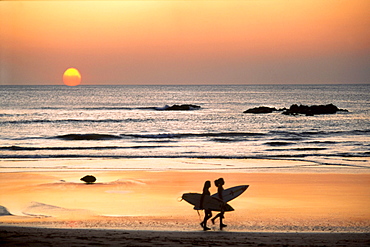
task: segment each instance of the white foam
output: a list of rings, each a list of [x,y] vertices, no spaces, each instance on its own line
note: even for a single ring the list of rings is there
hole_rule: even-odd
[[[90,215],[93,213],[89,211],[84,209],[70,209],[56,206],[42,203],[38,202],[31,202],[22,212],[23,214],[28,216],[43,217],[57,217],[64,216],[76,217],[86,215]]]

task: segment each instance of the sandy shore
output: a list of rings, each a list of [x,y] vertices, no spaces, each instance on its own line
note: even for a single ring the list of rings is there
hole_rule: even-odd
[[[370,242],[370,233],[266,233],[247,233],[225,232],[201,232],[149,231],[133,231],[111,230],[75,229],[59,229],[16,227],[10,227],[0,226],[0,243],[5,246],[369,246]]]
[[[258,172],[246,169],[205,169],[195,170],[192,166],[191,170],[171,169],[116,170],[84,169],[48,169],[42,170],[12,168],[0,173],[0,213],[1,240],[10,246],[31,241],[34,246],[55,245],[75,243],[74,246],[95,245],[113,245],[148,246],[155,245],[174,246],[211,245],[217,246],[291,245],[362,246],[369,245],[370,221],[370,174],[356,171],[340,173],[310,171],[306,166],[304,172],[290,172],[285,169],[283,172]],[[222,177],[226,180],[225,188],[246,184],[250,185],[247,191],[236,199],[230,202],[235,211],[226,214],[225,223],[229,226],[220,232],[217,225],[208,224],[213,229],[206,233],[201,231],[199,224],[204,213],[195,211],[191,205],[181,200],[181,194],[189,192],[201,192],[205,180],[213,180]],[[211,165],[243,166],[243,160],[212,161],[208,160],[185,160],[195,167],[200,163],[206,168]],[[79,178],[90,173],[98,178],[96,184],[86,185]],[[180,166],[179,161],[156,160],[158,166]],[[268,161],[259,161],[261,165],[268,166]],[[210,192],[216,192],[214,185]],[[123,162],[107,160],[103,162]],[[131,160],[132,166],[137,165]],[[75,164],[82,164],[81,160]]]

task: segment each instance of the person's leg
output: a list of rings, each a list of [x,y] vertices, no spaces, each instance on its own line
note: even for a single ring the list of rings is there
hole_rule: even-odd
[[[212,212],[210,210],[206,210],[204,211],[205,213],[204,220],[202,221],[200,225],[201,225],[204,230],[209,230],[211,229],[207,227],[207,224],[208,218],[209,220],[212,216]]]
[[[220,217],[221,213],[218,214],[213,218],[211,220],[213,224],[215,224],[215,220],[219,217]]]
[[[204,225],[203,223],[204,227],[204,230],[209,230],[211,229],[207,227],[207,223],[208,219],[210,219],[212,216],[212,212],[210,210],[206,210],[206,216],[205,214]]]
[[[227,225],[223,224],[224,214],[224,212],[221,212],[220,215],[220,230],[221,230],[225,227],[227,227]]]

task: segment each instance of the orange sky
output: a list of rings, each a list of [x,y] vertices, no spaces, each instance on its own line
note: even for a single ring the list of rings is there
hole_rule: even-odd
[[[326,0],[288,1],[266,0],[232,1],[168,1],[43,1],[39,2],[27,1],[0,2],[0,66],[0,85],[33,84],[63,84],[62,75],[67,68],[72,67],[79,69],[83,78],[82,84],[242,84],[285,83],[370,83],[370,0]]]

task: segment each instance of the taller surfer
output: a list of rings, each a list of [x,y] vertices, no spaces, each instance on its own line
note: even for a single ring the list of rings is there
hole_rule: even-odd
[[[208,228],[207,225],[207,220],[211,218],[212,216],[212,211],[209,209],[204,208],[203,201],[204,203],[204,198],[206,195],[209,196],[211,195],[209,189],[211,187],[211,183],[210,181],[206,181],[204,185],[203,190],[200,201],[200,208],[203,209],[205,214],[204,219],[200,224],[202,227],[204,231],[211,230],[211,228]]]
[[[224,201],[223,198],[223,190],[224,192],[223,186],[225,183],[223,178],[220,178],[214,181],[215,185],[217,188],[218,196],[220,200]],[[212,223],[214,224],[216,219],[219,217],[220,219],[220,230],[221,230],[225,227],[227,227],[227,225],[223,224],[224,215],[225,209],[223,206],[221,210],[215,217],[211,219]]]

